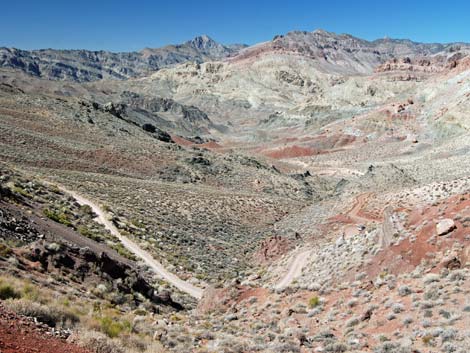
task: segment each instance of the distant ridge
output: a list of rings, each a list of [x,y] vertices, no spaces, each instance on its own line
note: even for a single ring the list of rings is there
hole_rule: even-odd
[[[0,67],[18,69],[33,76],[54,80],[59,80],[79,82],[88,82],[103,79],[116,79],[120,80],[141,76],[166,67],[190,61],[201,62],[212,60],[219,60],[236,53],[247,45],[238,44],[226,46],[215,41],[205,34],[178,45],[170,45],[160,48],[145,48],[139,52],[117,53],[105,51],[73,50],[62,50],[46,49],[26,51],[14,48],[0,48]]]
[[[274,36],[273,40],[248,47],[243,44],[224,45],[217,42],[207,35],[198,36],[181,44],[169,45],[159,48],[146,48],[138,52],[116,53],[105,51],[71,50],[62,50],[46,49],[29,51],[12,48],[0,48],[0,67],[16,69],[31,75],[47,79],[80,82],[87,82],[105,79],[125,79],[145,76],[160,69],[187,62],[199,63],[230,58],[237,60],[255,57],[262,52],[266,53],[273,52],[293,53],[310,58],[322,58],[327,60],[347,63],[343,70],[354,72],[369,72],[390,59],[406,56],[412,57],[432,55],[444,51],[451,51],[454,46],[469,49],[470,45],[463,43],[450,43],[446,44],[414,42],[408,39],[393,39],[387,37],[370,41],[355,37],[349,34],[338,34],[320,29],[311,32],[303,31],[291,31],[286,34]]]

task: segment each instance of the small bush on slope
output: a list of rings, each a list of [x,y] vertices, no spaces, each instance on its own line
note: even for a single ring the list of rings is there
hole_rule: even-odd
[[[79,321],[79,317],[70,311],[54,306],[49,305],[47,306],[29,300],[21,299],[16,300],[9,300],[4,303],[11,310],[18,314],[35,318],[39,321],[51,327],[74,327]]]
[[[21,296],[11,285],[7,284],[0,284],[0,299],[3,300],[18,298]]]

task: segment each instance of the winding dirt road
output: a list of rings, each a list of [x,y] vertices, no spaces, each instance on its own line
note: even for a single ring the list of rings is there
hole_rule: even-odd
[[[275,287],[276,290],[282,290],[289,286],[296,278],[300,277],[303,268],[306,264],[309,257],[311,253],[311,250],[305,250],[296,255],[289,267],[289,271],[286,274],[278,283]]]
[[[111,221],[107,218],[106,214],[97,204],[77,193],[55,184],[59,189],[73,197],[79,204],[90,206],[93,211],[97,216],[96,220],[103,225],[117,238],[120,240],[124,247],[134,254],[137,257],[141,259],[160,277],[164,279],[177,288],[182,291],[197,299],[202,298],[203,289],[195,286],[181,279],[174,274],[165,269],[163,265],[153,258],[151,254],[141,248],[138,244],[121,234]]]
[[[308,259],[312,252],[312,250],[304,250],[296,255],[293,259],[289,266],[289,270],[288,271],[275,286],[275,290],[282,290],[288,287],[293,281],[295,279],[301,276],[302,271],[303,267],[307,264]],[[364,205],[367,199],[372,193],[364,193],[356,197],[354,205],[347,213],[352,219],[359,223],[367,223],[371,221],[371,220],[361,216],[359,213]],[[357,226],[352,224],[351,228],[355,233],[357,230]]]
[[[383,209],[383,219],[378,233],[379,237],[379,243],[382,248],[387,248],[391,243],[393,239],[394,229],[393,223],[391,219],[393,212],[393,207],[389,205]],[[371,221],[376,222],[378,221],[374,219],[363,218],[359,213],[363,207],[368,197],[372,196],[372,193],[365,193],[360,195],[356,198],[356,202],[353,208],[349,212],[350,217],[358,222],[362,222],[366,224]]]

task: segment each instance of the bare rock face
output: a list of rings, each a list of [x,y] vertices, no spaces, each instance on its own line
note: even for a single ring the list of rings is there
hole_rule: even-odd
[[[438,235],[441,236],[448,234],[456,228],[456,226],[453,220],[449,219],[444,219],[440,221],[439,221],[436,226],[436,230]]]
[[[243,58],[256,57],[263,53],[292,54],[322,62],[321,68],[328,66],[328,70],[334,70],[343,73],[369,73],[379,66],[381,71],[389,71],[393,69],[403,69],[421,65],[422,70],[430,71],[433,67],[428,61],[427,57],[443,51],[453,52],[457,50],[466,49],[467,45],[459,46],[452,44],[433,44],[417,43],[412,41],[386,38],[373,41],[369,41],[346,34],[338,34],[321,30],[311,32],[301,31],[293,31],[286,34],[275,36],[272,41],[251,47],[241,52],[234,60]],[[419,60],[414,61],[414,57],[425,58],[424,63],[417,64]],[[388,64],[382,67],[384,63]]]
[[[155,137],[161,141],[168,142],[172,142],[171,137],[163,130],[168,130],[174,133],[178,133],[188,135],[204,134],[210,129],[215,127],[209,118],[206,113],[194,106],[180,104],[172,99],[159,97],[152,97],[138,94],[134,92],[125,91],[120,95],[119,102],[115,103],[108,103],[104,108],[110,104],[114,107],[125,107],[122,109],[118,109],[118,117],[125,119],[133,124],[141,126],[146,131],[154,134]],[[107,109],[114,115],[112,110]]]
[[[398,58],[396,57],[378,66],[374,71],[378,73],[383,72],[397,71],[419,73],[437,73],[456,68],[467,56],[466,47],[463,51],[455,52],[451,52],[449,49],[438,54],[430,56],[417,56],[413,58],[408,57]]]

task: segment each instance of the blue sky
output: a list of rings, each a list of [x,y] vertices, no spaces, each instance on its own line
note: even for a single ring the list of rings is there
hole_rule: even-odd
[[[252,44],[270,39],[276,34],[282,34],[292,30],[313,30],[319,28],[338,33],[348,33],[367,39],[381,38],[386,36],[394,38],[409,38],[416,41],[433,42],[470,41],[470,1],[450,1],[407,1],[397,0],[384,2],[380,0],[349,1],[331,0],[316,1],[276,0],[267,1],[263,0],[207,0],[191,1],[187,0],[155,1],[65,0],[26,0],[18,1],[4,0],[0,7],[0,46],[11,46],[25,49],[48,48],[77,48],[125,51],[139,50],[145,47],[156,47],[185,41],[197,35],[206,34],[223,43],[242,43]]]

